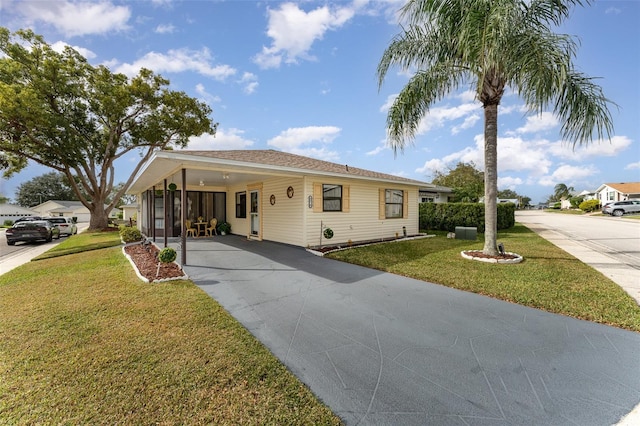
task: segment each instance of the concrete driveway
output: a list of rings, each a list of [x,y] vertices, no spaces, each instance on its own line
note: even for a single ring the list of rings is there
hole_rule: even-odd
[[[640,402],[640,334],[553,314],[477,295],[310,255],[302,249],[274,243],[249,241],[233,235],[189,242],[187,272],[194,282],[221,304],[272,351],[294,373],[348,425],[565,425],[614,425]]]

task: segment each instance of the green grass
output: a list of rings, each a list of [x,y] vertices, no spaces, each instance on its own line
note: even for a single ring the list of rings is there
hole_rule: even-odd
[[[503,243],[506,251],[518,253],[526,259],[521,264],[494,264],[464,259],[459,253],[464,250],[483,249],[482,234],[476,242],[445,238],[446,233],[437,233],[437,237],[363,247],[332,253],[329,257],[340,260],[492,297],[556,313],[636,331],[640,331],[640,307],[622,288],[600,273],[542,238],[522,225],[518,224],[513,228],[499,233],[498,241]]]
[[[34,258],[33,260],[39,260],[62,256],[66,255],[116,246],[121,244],[121,239],[118,232],[93,232],[87,231],[65,238],[62,242],[46,252]]]
[[[340,420],[325,406],[260,343],[212,299],[189,280],[149,285],[139,280],[119,248],[112,247],[31,262],[0,276],[0,424],[277,424],[339,424]],[[112,235],[80,234],[64,242],[70,250],[110,243]]]

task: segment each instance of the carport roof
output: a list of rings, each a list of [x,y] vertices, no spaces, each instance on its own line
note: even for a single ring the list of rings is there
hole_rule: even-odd
[[[180,168],[203,170],[209,168],[217,171],[226,170],[241,171],[245,173],[294,175],[299,174],[313,174],[392,182],[425,187],[434,186],[428,183],[350,166],[346,164],[340,164],[275,150],[168,150],[156,152],[141,168],[130,187],[129,192],[134,193],[145,189],[178,172]]]

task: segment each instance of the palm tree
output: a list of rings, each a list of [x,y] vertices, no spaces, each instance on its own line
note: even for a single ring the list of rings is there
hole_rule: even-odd
[[[568,16],[571,8],[592,0],[409,0],[400,13],[406,25],[385,50],[377,69],[378,81],[380,87],[390,67],[395,64],[405,70],[417,70],[395,100],[388,113],[387,120],[389,144],[397,151],[413,140],[420,123],[431,105],[464,84],[471,84],[484,110],[485,212],[485,240],[483,252],[489,255],[497,255],[497,126],[498,108],[506,87],[514,90],[525,102],[531,112],[540,113],[551,106],[562,123],[561,136],[577,145],[591,143],[595,132],[599,138],[610,138],[613,128],[607,100],[599,87],[588,77],[576,71],[572,63],[576,50],[576,44],[570,36],[553,33],[548,27],[560,25]]]
[[[567,198],[571,196],[571,193],[575,191],[575,189],[571,186],[567,186],[567,185],[563,183],[558,183],[554,188],[554,198],[558,201],[562,200],[563,198]]]

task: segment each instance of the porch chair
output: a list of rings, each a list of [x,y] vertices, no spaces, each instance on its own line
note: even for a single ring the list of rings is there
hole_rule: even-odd
[[[196,237],[198,232],[196,228],[192,227],[192,222],[191,220],[187,220],[185,221],[186,229],[186,235]]]
[[[205,229],[205,236],[213,236],[214,232],[217,236],[218,235],[216,227],[217,227],[217,220],[216,218],[212,218],[210,222],[211,226],[206,228]]]

